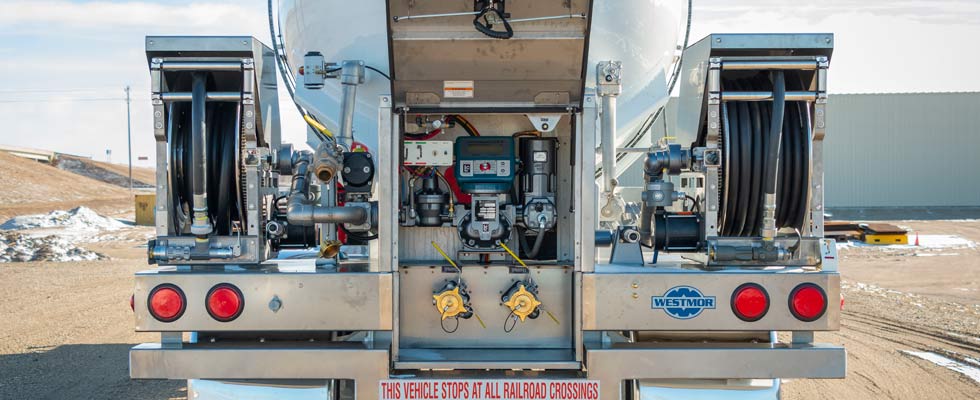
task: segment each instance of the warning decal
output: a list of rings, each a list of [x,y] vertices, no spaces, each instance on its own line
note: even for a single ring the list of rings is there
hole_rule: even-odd
[[[414,400],[418,399],[433,400],[451,399],[526,400],[599,400],[599,382],[591,380],[505,380],[487,379],[485,380],[388,380],[379,382],[379,400]]]
[[[474,98],[474,81],[444,81],[444,98]]]

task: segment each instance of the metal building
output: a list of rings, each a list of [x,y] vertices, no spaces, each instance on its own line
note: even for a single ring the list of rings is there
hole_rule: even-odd
[[[829,209],[878,208],[980,207],[980,95],[977,91],[963,93],[831,94],[828,101],[827,136],[825,140],[825,201]],[[628,169],[620,178],[624,186],[641,186],[643,177],[641,165],[637,164]],[[667,130],[672,130],[676,110],[673,100],[667,110]],[[663,123],[658,124],[654,137],[663,136]]]

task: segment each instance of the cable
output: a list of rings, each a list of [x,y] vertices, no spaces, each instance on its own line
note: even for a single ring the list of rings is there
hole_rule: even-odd
[[[379,74],[385,78],[389,81],[392,81],[392,79],[389,75],[382,71],[372,66],[370,66],[366,65],[365,68],[373,71]]]
[[[303,113],[303,117],[306,122],[317,131],[322,134],[331,139],[333,139],[334,135],[329,129],[314,118],[314,117],[307,113]]]
[[[459,318],[455,317],[451,319],[455,319],[456,323],[452,330],[447,329],[445,325],[445,320],[447,319],[440,319],[440,325],[442,329],[445,333],[451,334],[456,332],[458,329],[460,325]]]
[[[296,102],[295,91],[296,84],[290,72],[289,65],[281,46],[281,35],[277,35],[273,15],[273,5],[272,0],[268,0],[268,18],[269,22],[270,36],[275,54],[276,65],[278,68],[288,94],[298,112],[302,115],[304,120],[323,141],[333,141],[332,133],[328,134],[329,130],[321,124],[301,106]]]
[[[517,324],[518,319],[516,315],[515,315],[513,311],[511,311],[506,318],[504,322],[504,329],[505,333],[509,333],[513,331]],[[515,321],[510,326],[510,328],[508,328],[508,322],[511,320]]]
[[[460,115],[456,114],[452,114],[445,117],[445,123],[454,122],[458,124],[466,131],[469,136],[479,137],[480,135],[479,131],[464,117]]]

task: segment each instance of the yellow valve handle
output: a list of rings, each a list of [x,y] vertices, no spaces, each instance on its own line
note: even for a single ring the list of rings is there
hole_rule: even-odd
[[[431,244],[442,256],[448,262],[460,272],[461,272],[461,268],[447,255],[435,241],[431,241]]]
[[[502,242],[497,243],[520,264],[524,267],[528,268],[527,264],[522,260],[507,246]]]
[[[544,310],[551,319],[558,325],[560,325],[560,323],[558,320],[549,310],[545,309]]]
[[[488,328],[480,316],[474,311],[472,312],[480,324],[483,328],[484,329]]]

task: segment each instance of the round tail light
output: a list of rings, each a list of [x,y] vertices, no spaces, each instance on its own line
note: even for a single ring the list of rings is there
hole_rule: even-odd
[[[823,289],[816,285],[811,283],[805,283],[798,286],[790,293],[789,300],[789,308],[793,315],[799,320],[807,322],[815,321],[823,316],[827,308],[827,299],[826,294]]]
[[[757,284],[753,283],[747,283],[740,286],[733,292],[731,300],[731,306],[734,313],[738,318],[744,321],[751,322],[757,321],[767,314],[769,309],[770,301],[768,294],[764,288]]]
[[[185,310],[186,306],[186,299],[183,292],[176,286],[169,284],[162,284],[154,288],[149,294],[147,303],[150,314],[156,319],[162,322],[171,322],[176,320],[181,317]]]
[[[233,285],[225,283],[214,286],[208,293],[206,299],[206,308],[209,314],[216,320],[222,322],[228,322],[234,320],[242,313],[244,306],[244,300],[241,291]]]

